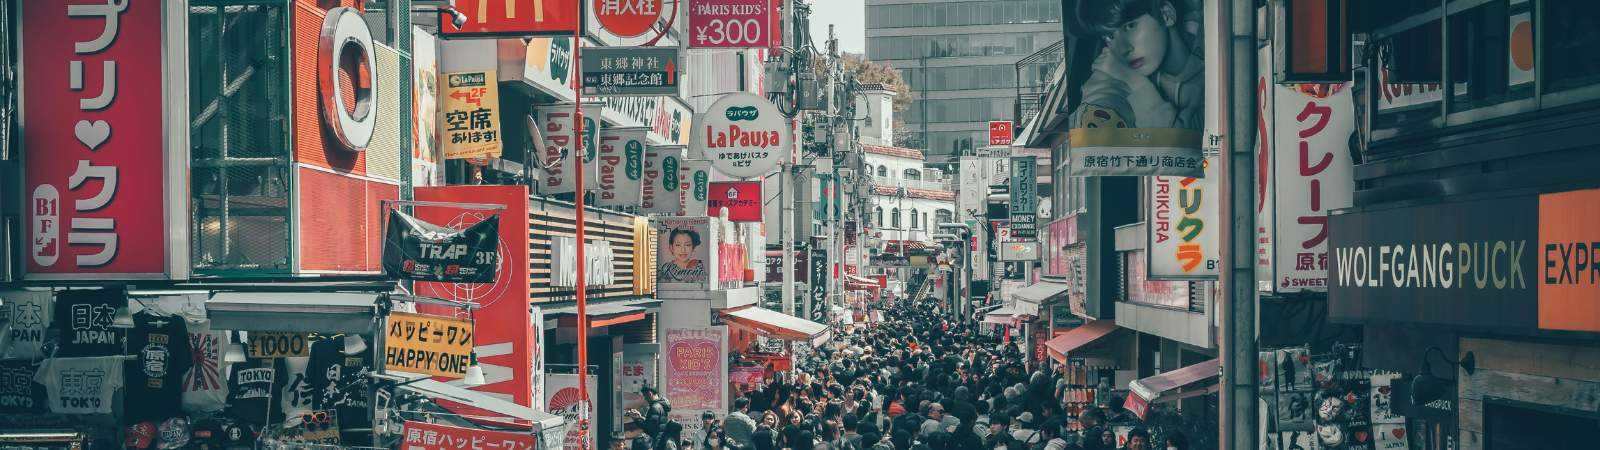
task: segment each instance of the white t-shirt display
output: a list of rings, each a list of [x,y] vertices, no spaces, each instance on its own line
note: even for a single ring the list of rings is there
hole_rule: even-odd
[[[201,319],[188,319],[188,336],[192,362],[190,369],[183,379],[182,406],[184,411],[193,413],[221,411],[225,406],[228,392],[228,369],[222,358],[228,342],[226,331],[210,329],[209,320]]]
[[[104,357],[56,358],[44,360],[35,376],[35,381],[45,386],[50,411],[59,414],[111,414],[114,393],[124,384],[123,368],[127,358],[119,356]]]
[[[36,360],[43,357],[41,350],[47,328],[51,322],[52,309],[51,305],[52,293],[47,291],[0,291],[0,358]]]

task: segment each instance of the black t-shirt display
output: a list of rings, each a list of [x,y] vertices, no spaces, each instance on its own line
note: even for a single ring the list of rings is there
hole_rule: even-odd
[[[126,405],[124,416],[126,422],[158,421],[179,415],[182,390],[182,379],[192,364],[192,354],[190,350],[186,323],[182,318],[161,316],[147,312],[141,312],[133,317],[135,326],[129,334],[128,349],[133,358],[124,372],[127,379],[125,387]]]
[[[314,342],[311,347],[311,353],[306,373],[307,384],[312,388],[313,408],[317,410],[337,409],[340,427],[351,428],[363,428],[370,425],[370,414],[368,410],[369,388],[369,373],[373,354],[370,347],[354,354],[344,354],[345,345],[343,337]]]
[[[33,380],[39,365],[39,361],[17,360],[0,361],[0,414],[36,413],[45,411],[46,397],[44,387]]]
[[[283,415],[279,405],[280,393],[285,382],[278,367],[277,360],[249,358],[245,362],[232,364],[229,379],[228,411],[241,422],[256,425],[264,425],[269,419],[273,422],[281,422]]]
[[[61,335],[56,357],[80,357],[120,355],[123,350],[117,331],[112,325],[119,309],[127,306],[127,299],[124,290],[67,290],[57,294],[54,312],[54,322]]]

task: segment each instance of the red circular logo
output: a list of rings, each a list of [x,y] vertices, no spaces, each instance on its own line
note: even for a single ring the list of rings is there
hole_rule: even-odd
[[[593,5],[596,16],[602,27],[612,33],[622,37],[632,37],[641,35],[649,31],[652,25],[662,16],[663,0],[594,0]]]

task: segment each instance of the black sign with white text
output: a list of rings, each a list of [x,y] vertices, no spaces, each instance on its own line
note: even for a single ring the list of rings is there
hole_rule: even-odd
[[[499,241],[498,216],[492,216],[463,230],[454,230],[427,223],[399,211],[392,211],[388,220],[382,258],[384,271],[388,276],[421,281],[472,283],[492,283],[496,277]]]

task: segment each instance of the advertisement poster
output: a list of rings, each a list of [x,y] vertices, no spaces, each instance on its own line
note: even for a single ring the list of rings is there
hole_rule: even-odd
[[[1145,251],[1129,251],[1122,255],[1126,260],[1124,266],[1126,271],[1127,289],[1126,297],[1128,302],[1184,309],[1190,308],[1190,286],[1188,281],[1167,281],[1151,280],[1146,276]]]
[[[708,201],[710,186],[710,173],[713,162],[701,160],[685,160],[680,163],[679,175],[681,195],[678,215],[698,215],[708,210]]]
[[[573,136],[574,126],[573,114],[575,109],[573,103],[560,103],[536,109],[536,113],[544,143],[542,152],[536,152],[539,159],[538,164],[544,167],[542,180],[538,182],[538,191],[543,194],[573,193],[576,187],[574,170],[580,167],[575,147],[578,143]],[[583,120],[583,145],[585,153],[597,152],[599,121],[604,103],[585,103],[582,108]],[[585,173],[586,180],[595,180],[589,175],[596,173],[591,169]],[[585,155],[585,160],[594,161],[594,155]]]
[[[640,127],[602,129],[598,148],[597,167],[599,192],[594,196],[597,206],[623,206],[628,207],[639,206],[642,186],[646,148],[646,136],[650,128]]]
[[[657,357],[660,351],[659,344],[625,344],[622,358],[620,385],[622,396],[622,404],[624,409],[635,409],[643,411],[647,404],[641,393],[641,388],[646,385],[659,386],[657,379]]]
[[[663,392],[673,403],[671,419],[683,425],[685,436],[697,436],[702,434],[700,416],[701,412],[710,411],[720,416],[726,414],[728,377],[727,362],[727,328],[722,325],[702,328],[682,329],[669,328],[664,330],[663,359],[665,363]]]
[[[735,179],[748,179],[765,175],[775,169],[779,163],[789,156],[792,130],[789,122],[773,103],[758,95],[746,92],[734,92],[725,95],[712,104],[699,122],[693,124],[698,131],[692,138],[693,154],[702,155],[720,172]]]
[[[772,22],[772,2],[768,0],[688,0],[689,29],[689,48],[746,48],[767,47],[771,45]]]
[[[1313,85],[1273,86],[1274,122],[1270,149],[1273,211],[1272,278],[1276,292],[1327,292],[1329,211],[1351,206],[1354,187],[1351,158],[1348,146],[1355,118],[1349,84]]]
[[[464,377],[467,369],[471,364],[473,324],[470,320],[399,312],[392,312],[387,316],[385,326],[384,357],[386,370],[422,374],[453,379]]]
[[[760,222],[762,218],[762,195],[761,182],[754,181],[750,182],[712,182],[709,189],[707,214],[711,216],[722,217],[722,211],[726,211],[728,220],[735,222]]]
[[[438,42],[436,37],[419,27],[412,26],[412,37],[413,76],[412,85],[412,183],[418,186],[443,185],[443,172],[439,169],[440,157],[438,145],[438,106],[439,84],[437,52]]]
[[[495,70],[444,74],[440,94],[440,125],[443,129],[441,140],[441,146],[447,159],[470,159],[491,157],[499,158],[503,149],[500,131],[498,84]]]
[[[168,182],[164,120],[169,102],[164,95],[163,38],[163,2],[130,2],[123,1],[88,5],[28,2],[20,17],[21,35],[48,37],[23,41],[20,58],[30,62],[19,67],[21,77],[19,115],[26,118],[26,132],[22,144],[24,153],[49,157],[25,157],[23,193],[10,192],[25,202],[27,223],[26,272],[32,277],[90,276],[99,281],[127,276],[147,277],[167,273],[168,227],[183,227],[165,220]]]
[[[1037,179],[1035,173],[1037,157],[1031,156],[1010,157],[1011,168],[1009,214],[1012,238],[1022,241],[1032,241],[1037,239],[1038,227],[1037,219],[1038,213],[1038,202]]]
[[[659,217],[656,222],[656,231],[658,238],[656,277],[658,288],[662,290],[705,290],[710,288],[709,277],[711,250],[715,243],[710,233],[711,219],[706,217]]]
[[[1149,253],[1147,272],[1149,278],[1159,280],[1203,280],[1216,279],[1221,270],[1219,238],[1221,225],[1219,207],[1223,200],[1217,187],[1217,156],[1208,156],[1203,164],[1207,176],[1202,178],[1159,176],[1149,177],[1148,201],[1147,246]]]
[[[468,19],[459,28],[453,23],[451,14],[440,12],[438,28],[441,37],[449,38],[464,37],[523,37],[533,35],[571,35],[581,27],[581,2],[558,0],[499,0],[495,1],[455,1],[455,9]]]
[[[404,450],[447,450],[466,449],[499,450],[536,450],[538,442],[534,435],[524,432],[513,432],[495,431],[476,428],[465,428],[408,420],[403,423],[403,440],[400,448]]]
[[[676,214],[681,202],[680,196],[681,190],[679,171],[683,158],[684,146],[647,146],[641,187],[640,212],[646,214]]]
[[[595,450],[596,440],[592,432],[585,443],[580,440],[578,425],[582,417],[595,419],[596,390],[598,382],[597,376],[591,374],[587,378],[587,390],[589,402],[585,404],[582,400],[577,374],[547,374],[545,391],[549,396],[546,402],[548,412],[562,416],[565,420],[566,433],[563,442],[563,450]]]

